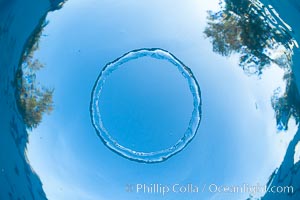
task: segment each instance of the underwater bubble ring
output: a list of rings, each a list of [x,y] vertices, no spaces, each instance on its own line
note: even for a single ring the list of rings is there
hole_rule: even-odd
[[[102,70],[96,81],[91,94],[90,112],[92,123],[98,135],[107,147],[120,155],[128,159],[140,162],[151,163],[161,162],[182,151],[195,136],[200,124],[201,118],[201,102],[202,104],[200,87],[191,70],[172,54],[165,50],[157,48],[144,48],[131,51],[118,58],[112,62],[108,63]],[[193,107],[192,116],[189,122],[189,124],[182,138],[177,141],[174,145],[166,149],[152,152],[139,152],[123,146],[116,141],[108,132],[104,126],[101,118],[99,104],[101,93],[106,80],[109,76],[112,73],[125,63],[143,57],[150,57],[167,61],[174,65],[188,82],[190,91],[193,97]]]

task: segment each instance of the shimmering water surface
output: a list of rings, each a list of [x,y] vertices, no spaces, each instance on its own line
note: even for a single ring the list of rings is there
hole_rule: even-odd
[[[223,193],[211,192],[205,187],[211,184],[222,185],[265,185],[276,168],[281,167],[289,145],[296,133],[299,114],[296,84],[291,73],[293,58],[298,53],[296,40],[299,32],[281,18],[270,2],[248,1],[170,1],[140,1],[134,0],[122,1],[68,0],[61,10],[50,13],[46,19],[49,23],[43,30],[39,40],[39,46],[32,56],[46,67],[36,73],[36,80],[46,87],[53,88],[53,110],[50,115],[44,115],[42,122],[30,132],[28,155],[30,162],[42,181],[48,198],[57,200],[72,199],[107,199],[111,200],[124,199],[245,199],[252,195],[259,198],[265,193]],[[155,184],[172,188],[175,183],[187,188],[192,184],[194,189],[183,192],[171,191],[165,194],[136,189],[136,184],[144,184],[149,188]]]

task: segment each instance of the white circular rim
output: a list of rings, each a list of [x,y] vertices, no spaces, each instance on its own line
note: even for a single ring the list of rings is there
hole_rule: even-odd
[[[192,71],[173,55],[169,52],[165,50],[157,48],[144,48],[131,51],[118,58],[104,67],[97,79],[92,91],[90,109],[92,123],[98,135],[107,147],[122,156],[131,160],[148,163],[152,163],[161,162],[169,158],[184,149],[195,136],[200,124],[201,118],[201,93],[199,85],[192,72]],[[105,128],[101,119],[99,104],[101,94],[105,81],[110,74],[127,62],[142,57],[150,57],[158,59],[166,60],[175,66],[186,80],[188,82],[190,91],[193,97],[193,106],[194,106],[191,119],[190,118],[189,124],[182,138],[177,141],[174,145],[169,148],[151,152],[142,152],[133,150],[123,146],[116,141],[108,132]]]

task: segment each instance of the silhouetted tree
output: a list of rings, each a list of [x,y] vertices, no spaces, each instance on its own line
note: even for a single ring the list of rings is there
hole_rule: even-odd
[[[286,82],[286,87],[283,93],[278,89],[274,91],[271,101],[272,106],[275,112],[276,121],[278,130],[287,130],[289,119],[293,116],[299,125],[300,115],[300,99],[299,90],[297,87],[291,67],[292,63],[293,48],[297,44],[287,31],[287,29],[277,21],[267,7],[257,0],[224,0],[225,5],[218,13],[208,12],[208,25],[204,32],[207,37],[211,39],[213,51],[224,56],[229,56],[234,53],[240,54],[240,65],[248,75],[256,74],[260,75],[263,69],[272,63],[285,70],[285,74],[283,78]],[[294,163],[295,148],[299,141],[300,135],[299,129],[289,144],[283,161],[280,167],[273,172],[267,184],[268,187],[277,186],[299,186],[299,163]],[[293,194],[279,194],[267,192],[261,199],[283,199],[288,197],[292,199],[298,199],[296,193],[300,189],[297,187]],[[249,196],[249,200],[254,198]]]
[[[37,127],[42,120],[43,113],[50,113],[53,109],[53,90],[39,85],[36,80],[36,75],[37,71],[43,68],[44,66],[40,61],[34,58],[34,53],[39,47],[39,40],[41,36],[43,28],[46,26],[44,19],[41,24],[37,30],[33,34],[28,41],[28,44],[25,50],[18,69],[16,75],[15,81],[16,87],[17,104],[20,112],[27,127],[31,129]]]
[[[225,7],[220,11],[215,13],[211,11],[208,12],[208,25],[203,33],[209,38],[210,38],[213,46],[213,51],[224,56],[229,56],[237,52],[240,56],[240,65],[247,74],[254,74],[261,75],[263,68],[272,63],[278,64],[281,67],[286,68],[291,61],[292,49],[293,42],[292,38],[283,27],[274,25],[274,20],[265,7],[257,1],[243,0],[225,0]]]
[[[277,128],[280,130],[287,130],[288,128],[288,122],[291,116],[293,116],[298,124],[300,117],[300,97],[299,95],[297,86],[295,82],[294,77],[292,73],[286,73],[284,77],[284,79],[286,82],[286,88],[284,93],[282,96],[278,96],[276,91],[275,90],[274,94],[271,99],[272,106],[275,111],[275,113],[277,124]]]
[[[298,124],[299,120],[300,110],[300,102],[299,93],[293,77],[291,69],[293,50],[295,44],[293,39],[283,27],[278,25],[276,19],[272,16],[270,12],[263,4],[256,0],[224,0],[225,6],[218,12],[208,11],[208,25],[203,33],[212,41],[213,51],[223,56],[229,56],[235,53],[240,54],[240,61],[239,65],[243,68],[244,72],[249,75],[261,75],[263,69],[273,63],[284,69],[286,73],[284,79],[287,83],[283,97],[278,95],[278,91],[274,91],[274,94],[271,99],[272,106],[275,111],[278,130],[287,130],[288,126],[288,121],[292,115]]]

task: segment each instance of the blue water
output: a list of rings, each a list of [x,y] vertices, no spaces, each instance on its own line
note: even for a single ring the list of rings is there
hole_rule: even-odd
[[[54,88],[54,111],[49,115],[45,115],[41,124],[30,132],[28,155],[31,164],[42,180],[48,198],[57,200],[70,199],[156,199],[246,199],[250,193],[221,193],[208,191],[208,186],[213,184],[220,185],[266,185],[272,172],[282,164],[289,143],[298,129],[294,119],[290,119],[288,131],[278,131],[271,100],[274,90],[278,88],[285,89],[286,83],[282,78],[286,70],[277,66],[266,67],[260,76],[249,76],[241,66],[238,53],[226,57],[212,51],[212,44],[203,32],[207,26],[207,10],[220,11],[219,1],[139,1],[135,0],[123,1],[102,1],[88,0],[83,3],[78,0],[69,0],[61,10],[51,13],[47,17],[49,24],[45,27],[38,48],[33,57],[44,63],[46,67],[36,74],[38,81],[47,86]],[[171,53],[186,66],[185,70],[169,59],[156,59],[161,54],[154,54],[126,62],[107,77],[104,66],[133,49],[158,48]],[[137,191],[137,184],[145,184],[150,188],[156,184],[161,188],[178,184],[187,188],[192,184],[195,190],[182,192],[170,191],[165,194],[161,192]],[[99,78],[100,88],[96,81],[102,71],[104,79]],[[199,129],[200,115],[200,99],[202,103],[201,110],[202,115]],[[183,139],[179,146],[172,146]],[[150,154],[168,149],[159,154]],[[265,194],[254,194],[256,198]],[[109,138],[108,134],[114,139],[115,143]]]

